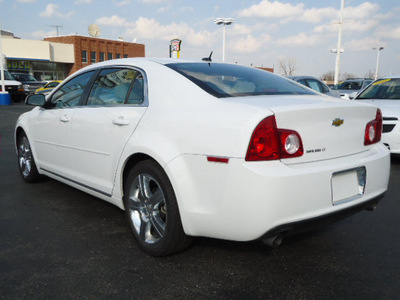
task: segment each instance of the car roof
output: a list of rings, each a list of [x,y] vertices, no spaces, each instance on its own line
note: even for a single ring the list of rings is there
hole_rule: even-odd
[[[321,80],[315,77],[311,76],[304,75],[306,76],[288,76],[286,77],[293,80],[296,79],[315,79],[320,81]]]

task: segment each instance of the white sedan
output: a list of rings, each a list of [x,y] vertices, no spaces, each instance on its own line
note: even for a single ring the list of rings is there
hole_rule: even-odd
[[[239,241],[260,239],[273,246],[280,244],[283,237],[294,232],[317,227],[364,209],[373,209],[383,197],[389,185],[390,153],[381,142],[382,115],[378,107],[323,96],[295,82],[258,69],[229,64],[134,58],[103,62],[81,69],[65,80],[46,98],[42,95],[31,95],[26,102],[37,107],[22,115],[16,124],[15,137],[21,175],[26,182],[37,181],[43,174],[103,199],[125,210],[132,231],[141,248],[153,256],[167,255],[188,248],[193,235]]]
[[[400,76],[392,76],[377,80],[360,93],[354,100],[365,103],[373,104],[377,106],[381,109],[383,116],[383,127],[382,142],[389,148],[391,153],[398,155],[400,154]]]

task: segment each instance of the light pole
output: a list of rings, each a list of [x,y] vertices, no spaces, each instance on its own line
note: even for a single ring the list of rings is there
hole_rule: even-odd
[[[227,25],[231,25],[234,21],[234,19],[232,18],[218,18],[215,20],[215,24],[219,25],[223,25],[223,49],[222,60],[224,63],[225,59],[225,26]]]
[[[380,51],[384,49],[384,47],[375,48],[375,47],[371,49],[376,50],[377,50],[377,56],[376,69],[374,78],[376,81],[378,77],[379,63]]]
[[[335,86],[338,82],[338,81],[340,70],[340,60],[341,48],[342,32],[343,18],[344,0],[342,0],[341,3],[341,7],[339,21],[338,43],[337,46],[336,51],[337,49],[336,56],[335,73],[334,82]]]

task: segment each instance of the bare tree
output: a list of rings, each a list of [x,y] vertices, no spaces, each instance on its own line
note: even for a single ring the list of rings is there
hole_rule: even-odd
[[[279,61],[279,65],[283,76],[292,76],[294,72],[297,68],[296,67],[296,61],[294,58],[290,57],[284,57],[286,58],[281,58]]]
[[[357,76],[351,73],[348,73],[346,72],[341,75],[343,81],[344,80],[351,78],[357,78]]]
[[[321,79],[324,81],[333,81],[334,79],[335,72],[333,71],[329,71],[327,72],[323,74],[322,73]]]
[[[374,78],[375,75],[375,71],[371,70],[369,70],[368,73],[366,73],[365,77],[368,78]]]

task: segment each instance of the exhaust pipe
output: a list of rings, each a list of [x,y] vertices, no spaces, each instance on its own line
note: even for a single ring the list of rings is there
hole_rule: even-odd
[[[273,248],[275,248],[281,245],[283,240],[282,236],[278,235],[276,236],[275,236],[262,240],[264,244],[265,244]]]

